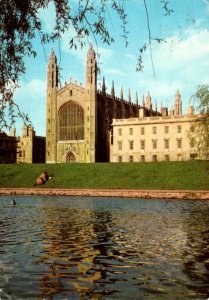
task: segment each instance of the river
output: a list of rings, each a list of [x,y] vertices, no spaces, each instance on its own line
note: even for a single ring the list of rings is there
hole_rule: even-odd
[[[65,299],[154,299],[165,300],[180,299],[207,299],[209,295],[209,201],[155,200],[84,197],[24,196],[0,196],[0,289],[12,299],[52,300]],[[17,205],[11,204],[14,199]]]

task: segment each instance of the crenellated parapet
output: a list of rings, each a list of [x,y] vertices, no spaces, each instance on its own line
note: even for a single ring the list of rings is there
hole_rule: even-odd
[[[35,136],[34,138],[38,141],[45,141],[46,138],[42,136]]]

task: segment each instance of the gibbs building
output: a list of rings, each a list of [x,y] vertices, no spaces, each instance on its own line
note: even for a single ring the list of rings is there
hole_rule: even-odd
[[[67,163],[74,162],[83,163],[106,162],[110,162],[110,152],[112,140],[112,129],[111,125],[113,119],[125,119],[137,117],[139,112],[138,98],[137,93],[134,103],[131,102],[130,91],[127,100],[123,100],[123,92],[121,87],[120,98],[116,97],[113,83],[110,95],[106,93],[106,88],[104,78],[101,92],[97,88],[97,65],[95,52],[91,44],[90,45],[87,54],[85,72],[85,85],[79,84],[71,80],[61,87],[58,86],[58,68],[57,59],[53,49],[49,58],[47,69],[47,92],[46,115],[46,163]],[[153,115],[159,114],[151,109],[145,109],[146,116]]]

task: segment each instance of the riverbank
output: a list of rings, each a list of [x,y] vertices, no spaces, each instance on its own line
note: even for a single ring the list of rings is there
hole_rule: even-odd
[[[170,199],[187,200],[191,199],[196,200],[209,200],[209,190],[145,190],[123,189],[68,189],[46,188],[35,187],[33,188],[0,188],[0,195],[34,195],[57,196],[69,196],[92,197],[109,197],[132,198],[155,199]]]
[[[45,170],[52,176],[52,180],[48,181],[43,188],[52,189],[77,189],[81,190],[85,189],[114,190],[163,190],[209,190],[209,161],[198,161],[193,160],[189,161],[169,162],[123,163],[110,163],[68,164],[1,164],[0,171],[0,188],[32,188],[35,180]]]

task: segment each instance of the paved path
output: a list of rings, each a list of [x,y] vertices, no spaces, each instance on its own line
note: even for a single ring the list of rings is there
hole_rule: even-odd
[[[5,195],[49,195],[72,196],[76,196],[107,197],[112,197],[135,198],[143,198],[147,199],[151,198],[156,199],[192,199],[205,200],[209,200],[209,190],[136,190],[114,189],[64,189],[35,187],[33,188],[0,188],[0,194]]]

